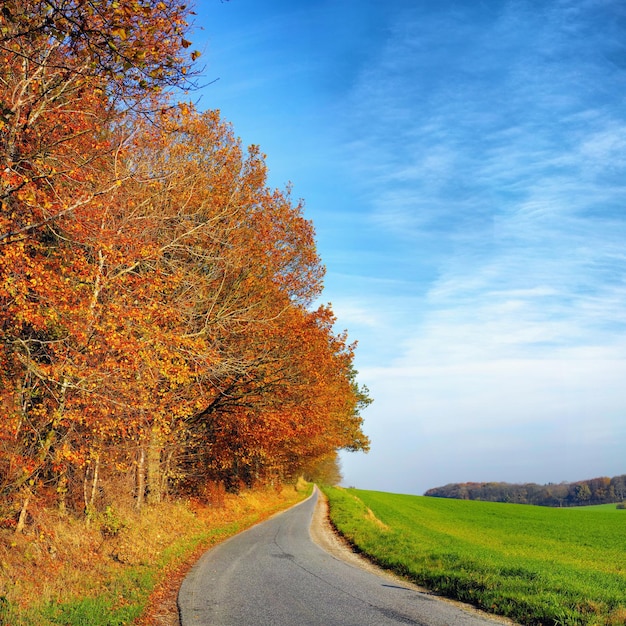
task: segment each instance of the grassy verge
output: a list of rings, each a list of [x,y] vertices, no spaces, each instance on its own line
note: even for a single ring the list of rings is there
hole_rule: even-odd
[[[406,496],[377,492],[331,488],[324,490],[329,498],[331,519],[340,532],[354,545],[381,565],[446,596],[461,600],[528,625],[626,625],[626,528],[623,515],[613,509],[590,511]]]
[[[90,525],[47,511],[39,511],[27,534],[16,535],[9,531],[0,531],[0,626],[122,626],[141,622],[152,600],[151,596],[163,581],[214,544],[296,503],[311,493],[312,485],[287,487],[280,491],[273,489],[245,492],[238,496],[226,496],[218,508],[195,502],[166,503],[145,509],[140,515],[133,511],[108,511]]]
[[[624,512],[626,509],[626,505],[623,503],[612,503],[610,504],[590,505],[586,506],[578,507],[573,508],[572,510],[588,511],[613,511],[613,512],[617,511],[626,516]]]

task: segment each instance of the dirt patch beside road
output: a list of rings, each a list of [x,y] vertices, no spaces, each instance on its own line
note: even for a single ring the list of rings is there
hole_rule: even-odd
[[[416,587],[385,570],[375,565],[369,560],[353,550],[349,543],[335,530],[330,521],[328,503],[326,496],[320,490],[310,529],[310,535],[314,542],[335,558],[379,575],[392,579],[396,582],[400,580],[407,586],[425,592],[427,590]]]

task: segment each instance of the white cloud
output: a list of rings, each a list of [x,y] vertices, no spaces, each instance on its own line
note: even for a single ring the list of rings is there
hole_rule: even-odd
[[[373,449],[367,457],[345,457],[344,468],[349,483],[359,476],[365,477],[361,487],[421,493],[427,488],[453,481],[480,480],[536,481],[543,482],[580,479],[597,475],[622,473],[620,449],[626,444],[626,433],[622,425],[626,404],[623,393],[623,381],[626,375],[626,358],[615,359],[611,350],[595,349],[562,354],[556,359],[496,360],[466,362],[451,364],[429,364],[427,356],[422,355],[418,366],[400,365],[387,368],[367,368],[359,372],[377,400],[368,411],[366,425],[373,442]]]
[[[339,299],[335,298],[332,305],[333,310],[338,320],[339,326],[353,329],[363,327],[375,328],[380,327],[382,322],[380,314],[365,302],[348,299]]]
[[[575,480],[597,474],[623,473],[626,354],[626,136],[623,9],[618,0],[559,0],[551,3],[487,0],[483,2],[315,3],[307,9],[277,6],[270,15],[249,0],[236,6],[228,36],[221,38],[222,79],[207,96],[230,105],[236,132],[248,128],[248,141],[260,142],[270,158],[270,175],[279,182],[294,179],[296,195],[303,194],[319,234],[320,252],[329,269],[322,301],[330,300],[338,316],[338,326],[359,341],[356,365],[376,402],[364,415],[373,453],[346,459],[347,480],[363,487],[415,491],[453,480]]]

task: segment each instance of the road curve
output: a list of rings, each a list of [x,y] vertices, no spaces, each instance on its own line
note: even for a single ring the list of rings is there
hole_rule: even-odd
[[[230,539],[206,552],[194,566],[183,582],[178,597],[181,626],[384,626],[402,624],[429,626],[494,626],[495,621],[390,580],[355,567],[333,557],[311,541],[309,530],[318,492],[302,503]]]

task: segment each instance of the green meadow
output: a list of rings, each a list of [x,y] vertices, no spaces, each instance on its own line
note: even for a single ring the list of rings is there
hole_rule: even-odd
[[[380,565],[442,595],[470,603],[484,610],[508,617],[523,625],[626,625],[626,511],[618,510],[614,506],[583,509],[558,509],[526,505],[481,502],[403,495],[352,489],[324,488],[329,499],[331,519],[338,530],[360,551],[367,554]]]

